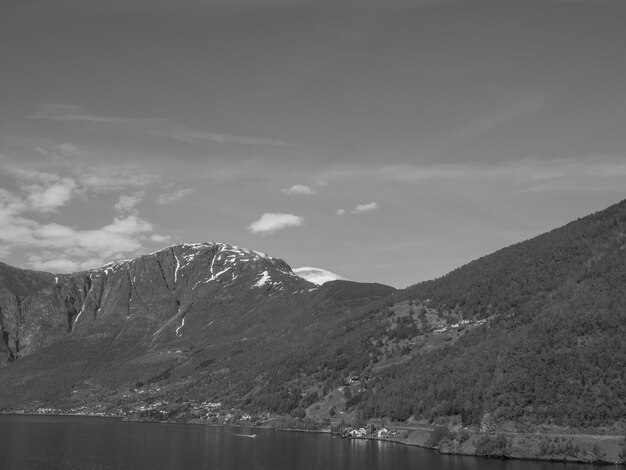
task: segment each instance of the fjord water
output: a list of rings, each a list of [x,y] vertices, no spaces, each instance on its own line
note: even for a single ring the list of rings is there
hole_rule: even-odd
[[[8,415],[0,417],[0,470],[90,470],[190,470],[201,469],[246,470],[260,469],[275,470],[402,470],[406,469],[441,470],[591,470],[591,466],[584,465],[495,460],[469,457],[445,456],[432,451],[388,442],[342,439],[325,434],[189,425],[124,422],[118,419],[104,418]],[[256,434],[255,439],[245,434]]]

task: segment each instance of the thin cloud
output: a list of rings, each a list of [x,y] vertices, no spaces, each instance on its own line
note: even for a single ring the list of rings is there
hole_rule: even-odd
[[[84,150],[73,144],[69,143],[63,143],[56,146],[59,153],[67,157],[83,157],[87,154]]]
[[[98,193],[115,191],[148,186],[159,182],[161,178],[158,174],[149,173],[134,165],[116,165],[99,163],[93,155],[71,144],[60,144],[50,148],[36,147],[35,152],[45,158],[39,158],[35,161],[21,158],[10,158],[0,153],[0,172],[13,178],[22,185],[27,184],[38,185],[46,187],[53,184],[58,184],[64,179],[69,178],[76,183],[76,193],[94,192]],[[68,181],[62,181],[66,187],[72,184]],[[74,158],[80,154],[80,159]],[[48,170],[54,167],[54,171]]]
[[[158,182],[159,178],[157,176],[134,171],[130,168],[126,169],[101,166],[96,166],[86,169],[78,167],[66,168],[64,172],[56,173],[41,171],[29,168],[16,167],[14,163],[5,158],[0,163],[0,172],[13,178],[16,182],[28,210],[40,212],[55,212],[75,198],[77,195],[84,196],[101,193],[118,191],[146,186]],[[123,211],[123,204],[130,204],[130,199],[126,200],[120,200],[116,209]],[[138,198],[144,192],[137,192],[131,197]]]
[[[174,203],[182,199],[189,194],[194,191],[194,188],[185,188],[173,192],[162,194],[158,197],[156,203],[161,205]]]
[[[288,188],[282,189],[282,192],[289,195],[313,195],[318,194],[309,186],[300,184],[296,184]]]
[[[254,234],[269,234],[279,230],[291,227],[301,226],[304,222],[304,218],[293,214],[277,213],[264,213],[259,219],[248,226],[247,229]]]
[[[158,175],[136,171],[136,169],[130,167],[126,168],[120,168],[104,166],[92,167],[88,169],[80,168],[76,170],[76,177],[80,184],[86,189],[97,193],[123,190],[133,187],[144,187],[153,184],[158,183],[161,179]]]
[[[626,177],[626,159],[622,156],[595,156],[593,157],[580,157],[545,160],[534,158],[491,164],[461,164],[418,166],[387,166],[378,168],[373,175],[385,180],[412,183],[420,183],[430,181],[440,181],[475,182],[507,185],[523,191],[540,189],[553,190],[560,188],[605,189],[623,187],[623,182]]]
[[[0,172],[10,176],[21,182],[28,182],[35,184],[47,185],[56,182],[61,178],[71,178],[77,183],[77,193],[94,192],[98,193],[115,191],[146,186],[157,183],[162,179],[159,175],[147,172],[142,168],[132,164],[121,164],[115,165],[100,162],[107,159],[92,154],[88,151],[69,143],[64,143],[59,145],[43,146],[38,146],[34,149],[38,156],[45,157],[36,159],[18,158],[10,158],[0,153]]]
[[[374,211],[379,209],[379,204],[376,202],[369,203],[361,204],[355,206],[354,208],[349,211],[352,214],[358,214],[360,213]],[[345,209],[341,208],[341,209],[336,210],[335,214],[339,216],[344,216],[347,212]]]
[[[118,201],[114,207],[116,211],[122,214],[136,214],[136,210],[135,208],[143,199],[146,193],[142,192],[138,192],[131,195],[120,195]]]
[[[358,205],[350,212],[355,213],[369,212],[372,211],[377,210],[379,207],[378,203],[374,202],[370,202],[372,203],[360,204]]]
[[[213,133],[191,129],[184,126],[175,124],[165,120],[158,120],[159,125],[155,128],[149,128],[145,130],[146,132],[164,137],[168,137],[185,142],[191,142],[206,141],[220,143],[231,143],[253,145],[280,146],[287,146],[291,144],[276,139],[247,137],[228,134],[223,134]]]
[[[166,236],[157,234],[153,234],[150,236],[150,240],[157,243],[163,243],[170,242],[171,240],[171,236]]]
[[[538,96],[532,95],[518,99],[514,102],[504,109],[493,112],[493,113],[478,117],[470,121],[463,126],[452,132],[449,138],[452,140],[458,140],[470,138],[501,126],[509,122],[536,112],[543,107],[544,100]]]
[[[116,126],[121,127],[133,132],[140,132],[190,143],[204,141],[220,143],[231,143],[252,145],[285,146],[291,145],[286,142],[274,139],[250,137],[221,133],[214,133],[193,129],[162,118],[134,118],[93,114],[84,111],[82,107],[78,106],[59,103],[44,104],[43,109],[31,116],[32,119],[74,123],[89,123]]]
[[[609,156],[603,155],[551,159],[529,158],[491,163],[474,163],[410,165],[348,166],[339,167],[322,173],[318,176],[337,184],[355,180],[427,185],[450,183],[461,189],[466,184],[474,184],[489,187],[503,185],[518,191],[530,191],[568,189],[576,188],[580,190],[623,190],[626,173],[626,156],[620,155]]]

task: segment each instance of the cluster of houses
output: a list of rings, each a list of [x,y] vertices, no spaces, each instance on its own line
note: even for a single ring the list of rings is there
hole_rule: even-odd
[[[341,437],[354,438],[377,438],[381,439],[388,438],[395,436],[397,432],[388,430],[385,426],[377,429],[375,426],[370,424],[366,427],[354,428],[350,426],[344,428],[340,431]]]
[[[54,415],[87,416],[99,416],[103,417],[124,416],[121,411],[119,413],[102,411],[97,408],[92,407],[82,406],[82,407],[66,409],[62,409],[47,407],[40,407],[33,409],[27,409],[25,408],[11,411],[16,414],[31,414]]]
[[[241,410],[237,409],[222,409],[222,403],[216,402],[203,402],[199,403],[195,402],[169,403],[166,401],[157,401],[151,404],[143,404],[130,408],[129,413],[139,413],[139,419],[169,420],[173,419],[186,421],[191,420],[195,422],[206,422],[216,424],[225,424],[234,425],[246,423],[257,425],[271,419],[270,413],[266,412],[259,414],[252,415]]]
[[[465,319],[460,321],[461,322],[456,323],[433,330],[433,334],[439,334],[444,333],[451,329],[456,329],[462,326],[479,326],[486,323],[487,319],[483,319],[473,322],[470,320]]]

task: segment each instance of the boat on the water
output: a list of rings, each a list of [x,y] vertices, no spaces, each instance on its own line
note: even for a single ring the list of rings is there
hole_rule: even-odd
[[[236,436],[240,437],[255,438],[257,437],[256,434],[233,434]]]

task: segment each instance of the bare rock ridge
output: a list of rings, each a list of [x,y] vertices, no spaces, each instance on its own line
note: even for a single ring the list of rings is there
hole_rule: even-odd
[[[28,355],[64,336],[88,336],[98,330],[116,329],[121,322],[140,335],[155,331],[166,337],[181,332],[183,321],[189,321],[212,302],[232,300],[244,292],[268,296],[310,289],[316,287],[296,275],[284,261],[255,251],[219,243],[201,243],[176,245],[132,260],[118,261],[90,271],[61,275],[19,269],[0,263],[0,363],[6,363]]]

